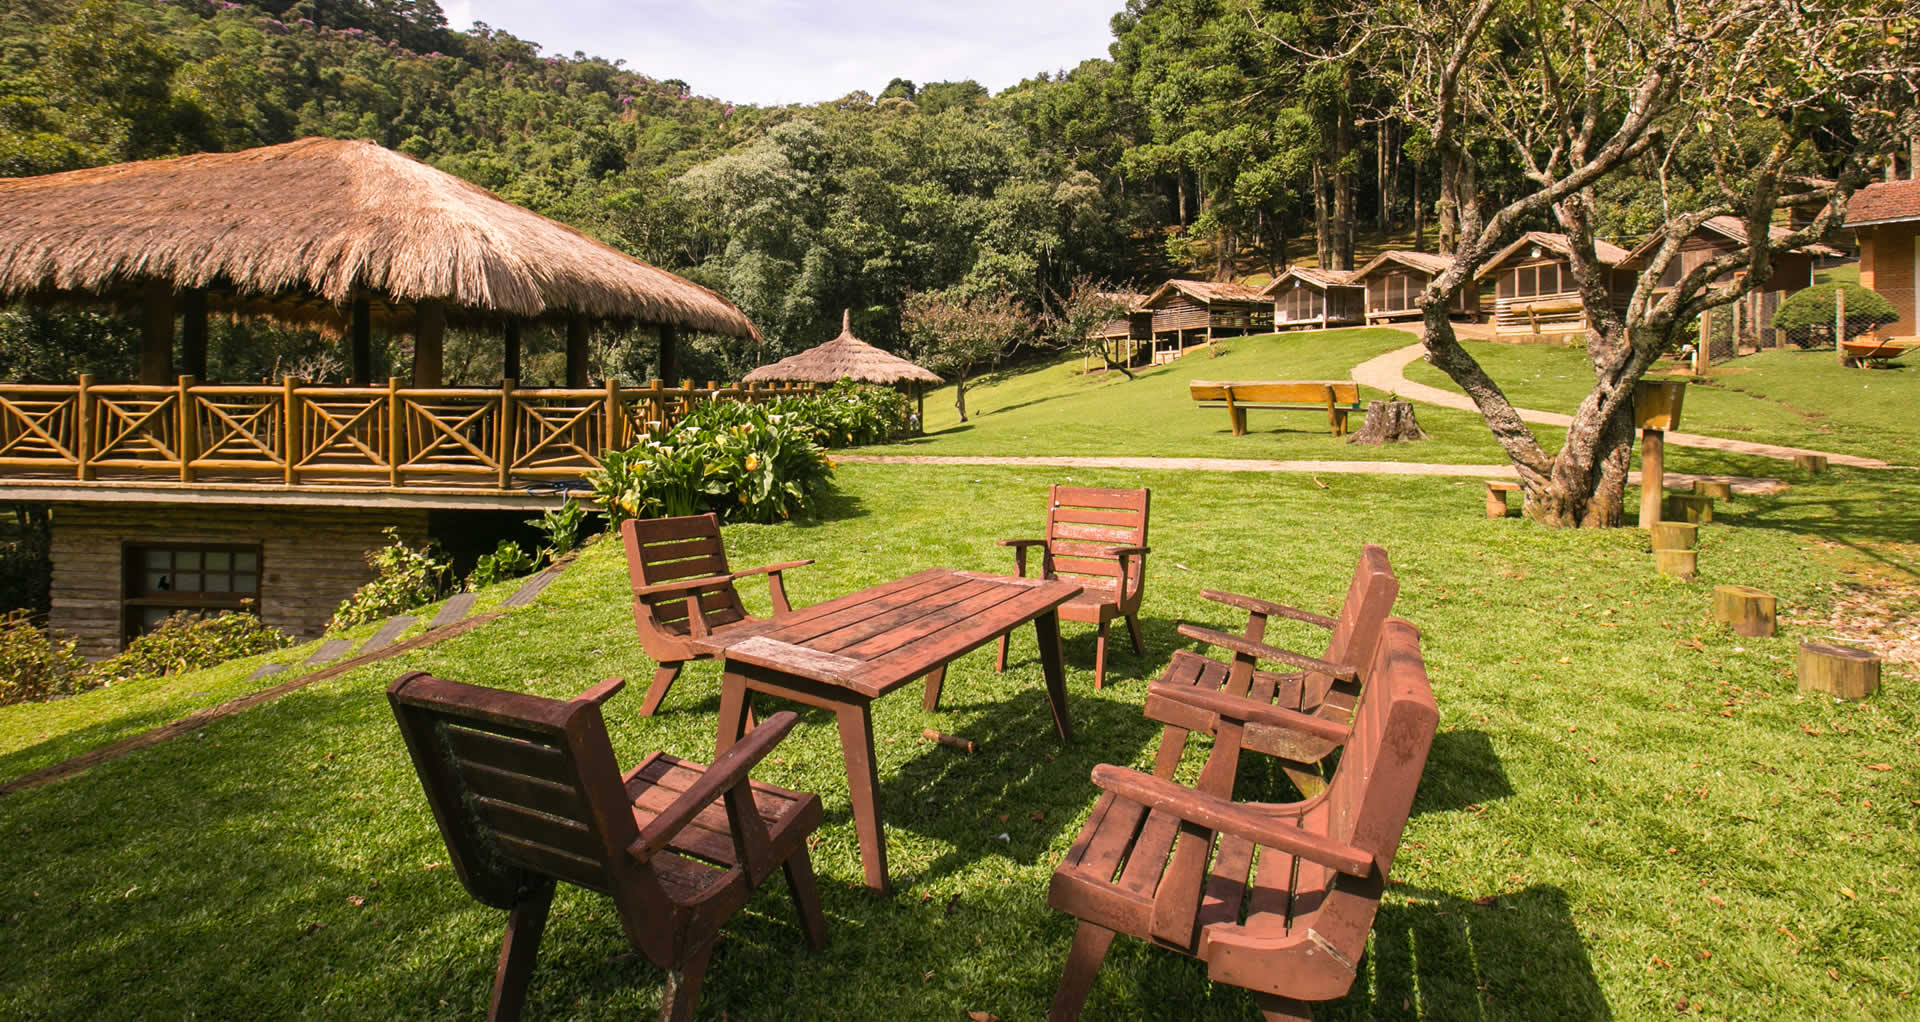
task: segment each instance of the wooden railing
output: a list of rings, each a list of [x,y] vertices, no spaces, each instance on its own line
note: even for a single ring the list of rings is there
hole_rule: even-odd
[[[629,447],[647,430],[671,424],[702,400],[757,401],[812,392],[809,385],[666,386],[656,379],[644,387],[519,388],[510,379],[497,388],[411,388],[394,378],[382,386],[318,386],[287,377],[280,385],[201,384],[186,376],[173,386],[99,384],[84,375],[75,385],[0,385],[0,477],[70,478],[80,481],[125,479],[278,483],[287,486],[385,485],[510,490],[523,480],[577,477],[596,467],[602,451]]]

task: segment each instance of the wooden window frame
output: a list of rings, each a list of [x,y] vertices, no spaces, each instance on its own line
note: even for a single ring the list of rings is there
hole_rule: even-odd
[[[170,608],[189,611],[220,611],[250,609],[257,617],[263,610],[261,593],[266,577],[263,543],[126,541],[121,544],[121,640],[123,645],[139,635],[138,618],[141,611],[153,608]],[[204,557],[206,553],[250,553],[254,555],[255,588],[250,592],[183,591],[173,590],[157,595],[143,592],[147,552],[162,551],[172,554],[197,553]],[[239,574],[229,569],[228,576]]]

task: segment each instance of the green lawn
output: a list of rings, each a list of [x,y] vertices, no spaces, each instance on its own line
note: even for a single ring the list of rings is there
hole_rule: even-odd
[[[1166,365],[1136,370],[1134,380],[1117,373],[1085,374],[1079,356],[1013,371],[967,390],[968,423],[959,423],[950,386],[926,396],[926,438],[862,452],[933,455],[1097,455],[1271,459],[1394,460],[1480,464],[1506,461],[1477,414],[1421,406],[1416,414],[1432,438],[1416,447],[1354,445],[1329,435],[1324,416],[1306,412],[1249,411],[1249,434],[1234,438],[1224,409],[1198,409],[1188,393],[1192,379],[1349,379],[1353,365],[1416,341],[1413,335],[1398,330],[1365,329],[1224,339],[1210,353],[1203,348]],[[1389,396],[1363,388],[1362,400]],[[1560,443],[1558,431],[1546,430],[1551,443]]]
[[[1899,464],[1915,464],[1920,457],[1920,435],[1914,410],[1920,406],[1920,366],[1897,362],[1887,369],[1855,369],[1838,366],[1833,351],[1774,350],[1741,357],[1714,367],[1707,383],[1689,386],[1680,424],[1685,432],[1878,457]],[[1526,408],[1571,413],[1591,387],[1591,369],[1582,350],[1554,346],[1498,344],[1462,342],[1515,403]],[[1457,391],[1451,380],[1429,364],[1415,361],[1405,372],[1410,380]]]
[[[1920,880],[1920,719],[1911,678],[1893,674],[1877,697],[1853,705],[1796,695],[1791,668],[1801,624],[1772,639],[1738,639],[1705,621],[1710,586],[1735,580],[1776,592],[1783,608],[1821,611],[1854,569],[1914,577],[1920,520],[1910,500],[1920,473],[1834,471],[1771,498],[1741,498],[1702,533],[1702,579],[1689,585],[1656,577],[1639,531],[1566,532],[1480,517],[1477,485],[1440,479],[1234,475],[848,465],[821,520],[726,529],[735,563],[818,557],[789,580],[801,605],[929,566],[1005,569],[1011,560],[992,540],[1036,531],[1049,481],[1155,488],[1144,658],[1118,647],[1106,691],[1091,691],[1091,629],[1065,625],[1074,741],[1052,739],[1029,630],[1002,676],[983,650],[953,666],[944,712],[926,715],[911,691],[878,703],[874,723],[897,893],[883,898],[863,890],[833,726],[814,711],[759,772],[768,781],[822,793],[828,812],[814,853],[833,943],[819,956],[806,953],[781,880],[773,879],[727,929],[707,980],[701,1016],[716,1019],[1036,1018],[1044,1014],[1072,934],[1072,921],[1045,907],[1046,880],[1095,800],[1094,763],[1148,764],[1158,731],[1139,714],[1145,687],[1177,645],[1176,618],[1232,626],[1232,615],[1195,594],[1211,586],[1332,610],[1361,541],[1384,543],[1404,584],[1398,610],[1419,625],[1443,721],[1361,979],[1322,1019],[1658,1018],[1685,1013],[1729,1018],[1911,1017],[1920,980],[1920,918],[1909,909]],[[0,1016],[26,1018],[474,1018],[483,1011],[503,916],[470,902],[452,875],[381,693],[403,669],[561,697],[611,674],[636,682],[607,711],[623,763],[655,748],[704,759],[712,751],[717,669],[693,666],[655,719],[634,715],[650,665],[636,647],[616,545],[598,543],[532,606],[471,634],[327,681],[57,785],[0,799],[0,919],[11,953],[0,957]],[[570,889],[559,897],[530,995],[529,1018],[635,1016],[655,1010],[662,973],[628,952],[606,900]],[[1122,939],[1096,982],[1087,1018],[1249,1019],[1257,1014],[1244,992],[1211,988],[1196,963]],[[136,693],[114,688],[66,701],[74,712],[110,720]],[[1240,778],[1241,797],[1283,797],[1280,774],[1256,762]],[[970,758],[919,741],[929,725],[983,742]],[[1303,631],[1282,635],[1299,648],[1323,641]],[[205,675],[172,680],[199,692]]]

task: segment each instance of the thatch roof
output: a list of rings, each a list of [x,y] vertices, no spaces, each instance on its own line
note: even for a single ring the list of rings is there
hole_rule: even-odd
[[[850,329],[850,312],[843,310],[843,329],[839,335],[827,342],[774,363],[754,369],[743,377],[743,382],[799,382],[832,383],[850,378],[856,382],[889,385],[905,382],[941,383],[940,377],[914,363],[882,350],[856,337]]]
[[[211,309],[337,327],[350,301],[367,298],[376,320],[410,320],[415,302],[443,302],[448,320],[456,324],[572,316],[639,324],[660,323],[720,334],[758,337],[755,327],[733,304],[706,288],[636,260],[574,229],[497,198],[487,190],[372,143],[311,138],[247,151],[131,163],[29,178],[0,179],[0,302],[25,298],[121,299],[155,285],[207,290]]]
[[[1322,269],[1295,265],[1288,268],[1259,292],[1264,296],[1274,297],[1293,286],[1296,281],[1323,291],[1330,287],[1357,287],[1364,286],[1353,282],[1354,274],[1349,271]]]
[[[1163,284],[1141,303],[1140,308],[1156,308],[1175,294],[1181,294],[1203,304],[1230,303],[1264,304],[1268,301],[1258,289],[1236,284],[1178,279],[1173,279]]]

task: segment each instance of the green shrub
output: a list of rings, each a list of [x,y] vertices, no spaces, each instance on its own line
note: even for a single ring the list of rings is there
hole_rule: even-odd
[[[394,527],[383,530],[390,543],[365,554],[368,564],[375,569],[375,578],[364,585],[338,607],[328,626],[330,632],[428,604],[446,594],[449,588],[449,561],[438,555],[432,544],[416,548],[405,545]]]
[[[87,670],[87,663],[76,651],[74,640],[57,638],[32,625],[26,614],[16,613],[0,616],[0,705],[43,699],[77,690]]]
[[[890,388],[860,385],[844,379],[827,389],[808,396],[779,398],[765,405],[770,414],[794,417],[814,432],[816,442],[829,449],[880,443],[907,434],[910,408],[904,395]]]
[[[217,665],[226,661],[278,649],[293,644],[290,638],[265,624],[251,611],[227,612],[211,615],[183,610],[169,616],[154,629],[133,639],[123,652],[94,666],[87,681],[89,688],[149,677],[160,677]]]
[[[1796,330],[1825,330],[1820,336],[1830,336],[1834,325],[1836,310],[1835,294],[1845,289],[1845,312],[1850,333],[1855,333],[1900,320],[1899,314],[1888,300],[1876,292],[1852,283],[1834,283],[1813,286],[1799,291],[1782,301],[1773,318],[1772,326],[1779,329]]]
[[[774,522],[808,510],[830,483],[832,464],[816,441],[817,430],[800,414],[736,402],[710,402],[701,404],[670,429],[646,438],[625,452],[607,452],[600,469],[589,474],[596,500],[614,525],[627,518],[689,515],[710,511],[727,520]]]
[[[574,550],[579,545],[579,535],[587,513],[586,509],[569,497],[560,508],[546,511],[531,523],[547,538],[547,544],[543,551],[548,560],[556,560]]]
[[[482,555],[465,581],[468,590],[476,590],[491,584],[529,574],[535,568],[535,560],[525,549],[512,541],[502,539],[493,553]]]

